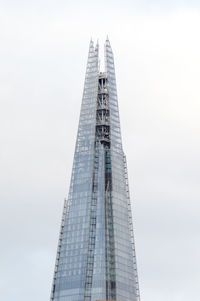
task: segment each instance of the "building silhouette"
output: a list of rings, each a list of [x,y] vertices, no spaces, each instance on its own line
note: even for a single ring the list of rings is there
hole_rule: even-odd
[[[65,200],[52,288],[51,301],[92,301],[101,300],[140,301],[132,223],[131,208],[129,194],[126,160],[122,147],[117,95],[113,53],[108,38],[105,43],[105,72],[99,72],[99,46],[94,47],[93,40],[90,43],[80,117],[73,164],[69,194],[67,200]]]

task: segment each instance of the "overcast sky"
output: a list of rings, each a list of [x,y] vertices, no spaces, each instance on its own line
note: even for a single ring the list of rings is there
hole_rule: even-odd
[[[49,300],[54,267],[63,200],[68,192],[81,100],[89,42],[90,38],[99,39],[103,62],[103,45],[108,33],[114,52],[124,152],[127,154],[130,188],[133,206],[136,247],[141,296],[141,301],[178,301],[199,300],[200,296],[200,158],[200,23],[200,1],[185,0],[153,1],[129,0],[101,1],[37,0],[33,1],[17,0],[0,0],[0,173],[1,177],[0,202],[1,227],[0,268],[0,299],[4,301],[42,301]]]

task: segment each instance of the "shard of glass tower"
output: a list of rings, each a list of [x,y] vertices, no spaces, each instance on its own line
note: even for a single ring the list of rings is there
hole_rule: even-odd
[[[126,301],[140,301],[133,231],[126,162],[126,158],[122,148],[115,73],[113,53],[108,38],[105,43],[105,72],[99,72],[99,45],[94,46],[93,41],[90,42],[82,102],[70,186],[68,198],[65,200],[55,267],[51,296],[51,301],[103,301],[107,300]]]

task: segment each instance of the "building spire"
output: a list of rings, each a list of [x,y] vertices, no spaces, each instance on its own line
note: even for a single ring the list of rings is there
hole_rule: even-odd
[[[97,39],[96,48],[95,46],[95,51],[97,51],[98,53],[99,47],[99,41]]]
[[[114,300],[139,301],[139,291],[136,262],[128,184],[127,168],[124,153],[122,147],[115,74],[113,55],[108,37],[105,43],[105,52],[106,72],[99,72],[98,59],[98,40],[96,45],[90,40],[89,50],[79,123],[68,199],[64,204],[64,208],[54,274],[51,297],[51,301],[72,300],[90,301],[97,300]]]

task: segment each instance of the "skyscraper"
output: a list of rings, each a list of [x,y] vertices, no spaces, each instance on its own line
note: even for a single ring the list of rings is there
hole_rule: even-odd
[[[105,72],[99,72],[99,46],[94,47],[93,41],[90,42],[83,95],[72,172],[70,187],[68,198],[65,202],[59,240],[51,297],[51,301],[92,301],[101,300],[140,301],[132,223],[131,208],[129,194],[126,160],[122,147],[115,74],[113,53],[108,38],[105,44]]]

